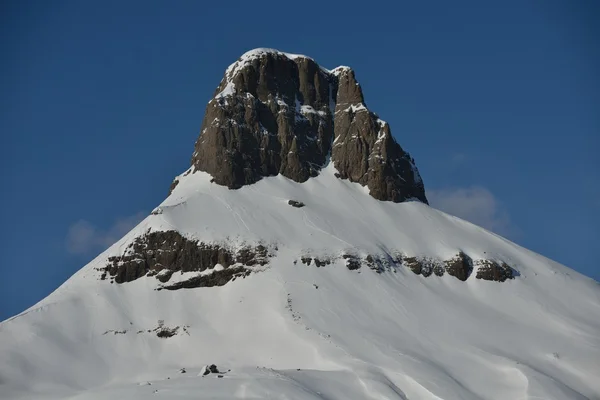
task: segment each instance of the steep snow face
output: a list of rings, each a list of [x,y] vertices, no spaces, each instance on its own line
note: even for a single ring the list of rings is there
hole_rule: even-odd
[[[179,176],[177,187],[155,212],[36,306],[0,324],[0,398],[23,399],[145,399],[149,398],[206,399],[258,398],[326,399],[600,399],[600,292],[598,283],[485,230],[417,202],[394,203],[378,201],[369,196],[365,187],[336,178],[331,164],[319,176],[299,185],[279,175],[233,191],[210,182],[210,176],[201,172]],[[109,256],[121,255],[135,238],[149,231],[176,230],[188,238],[234,245],[260,242],[274,244],[279,250],[263,270],[219,287],[157,291],[157,278],[147,276],[122,285],[99,280],[97,268],[106,265]],[[448,258],[462,251],[470,256],[507,262],[521,274],[503,283],[478,280],[472,274],[464,283],[449,275],[422,277],[403,267],[376,273],[366,268],[350,271],[339,259],[323,267],[294,263],[300,255],[334,255],[350,251],[366,254],[399,251],[407,255]],[[216,364],[222,373],[203,375],[205,365]],[[290,207],[288,199],[305,203],[303,208]],[[176,273],[171,279],[185,279],[187,275]]]

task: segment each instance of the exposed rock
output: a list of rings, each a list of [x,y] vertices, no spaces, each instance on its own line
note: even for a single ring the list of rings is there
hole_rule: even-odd
[[[163,285],[161,288],[169,290],[186,289],[201,287],[207,287],[222,286],[238,277],[243,277],[247,276],[252,272],[241,266],[239,267],[232,267],[218,271],[215,271],[209,274],[203,275],[197,275],[189,278],[189,279]]]
[[[113,333],[115,335],[122,334],[126,334],[127,332],[127,330],[108,330],[104,332],[103,335],[105,335],[109,333]]]
[[[258,49],[247,53],[228,68],[212,100],[208,103],[192,160],[193,171],[204,171],[211,174],[215,183],[234,189],[257,182],[263,177],[280,174],[297,182],[302,182],[317,175],[330,157],[339,172],[337,176],[368,186],[372,196],[378,199],[399,202],[414,198],[427,203],[422,181],[412,158],[398,144],[391,135],[389,126],[366,108],[362,91],[351,69],[343,66],[330,72],[322,68],[312,59],[302,56],[289,57],[284,53],[267,49]],[[170,191],[178,184],[176,179]]]
[[[170,281],[169,280],[175,271],[168,269],[164,269],[157,273],[156,272],[156,277],[160,282],[164,283],[168,281]]]
[[[508,279],[514,279],[514,270],[504,262],[500,264],[492,260],[478,260],[475,262],[477,269],[476,278],[486,280],[503,282]]]
[[[160,320],[158,324],[158,327],[153,330],[159,338],[169,338],[174,336],[178,333],[179,327],[179,326],[173,327],[175,328],[170,328],[164,325],[164,321]]]
[[[459,251],[459,254],[453,258],[445,261],[445,267],[448,274],[453,276],[459,279],[465,282],[470,275],[472,271],[472,262],[471,258],[464,253]]]
[[[169,191],[168,195],[169,194],[170,195],[179,183],[179,180],[177,179],[175,179],[170,186]]]
[[[348,254],[344,254],[342,257],[345,261],[346,267],[350,270],[356,270],[360,269],[361,265],[361,262],[359,258],[353,255]]]
[[[163,213],[163,209],[160,207],[156,207],[153,211],[152,209],[151,215],[159,215]]]
[[[212,100],[208,104],[192,161],[196,169],[210,173],[217,184],[235,188],[258,181],[261,177],[281,174],[297,182],[303,182],[315,175],[324,164],[329,153],[333,136],[332,111],[329,106],[331,98],[335,96],[334,77],[328,74],[309,58],[290,59],[282,53],[270,51],[247,53],[228,69]]]
[[[293,200],[289,200],[288,203],[288,204],[292,206],[292,207],[301,208],[305,206],[305,204],[301,202]]]
[[[155,276],[158,275],[158,271],[156,270],[151,270],[147,272],[146,276],[149,277]]]
[[[432,258],[420,257],[410,257],[398,256],[398,262],[402,262],[405,266],[411,269],[415,274],[427,277],[433,274],[440,276],[444,276],[444,271],[462,281],[466,281],[472,273],[474,264],[478,267],[476,277],[478,279],[490,280],[503,282],[507,279],[513,279],[516,271],[505,263],[500,264],[491,260],[478,260],[474,263],[468,255],[460,251],[456,256],[450,259],[443,261]]]
[[[260,244],[255,247],[246,246],[239,250],[236,256],[236,262],[242,264],[246,266],[253,266],[257,264],[262,266],[268,264],[268,258],[272,256],[269,253],[267,248],[264,245]]]
[[[220,264],[224,269],[196,277],[185,282],[180,282],[163,288],[170,289],[205,286],[221,286],[235,276],[244,276],[250,272],[248,268],[257,265],[266,265],[270,256],[268,249],[264,245],[246,246],[235,252],[222,245],[205,243],[187,239],[175,231],[162,231],[160,232],[151,232],[137,238],[127,249],[124,255],[109,257],[109,264],[104,268],[103,273],[108,272],[115,282],[120,283],[129,282],[146,275],[156,277],[160,282],[167,283],[175,272],[199,272],[213,269]]]
[[[386,269],[387,263],[379,257],[374,256],[370,254],[366,256],[365,261],[368,267],[372,270],[378,273],[381,273]]]
[[[437,276],[443,276],[445,271],[442,262],[439,260],[427,257],[404,257],[403,260],[404,264],[412,270],[416,275],[420,274],[424,276],[424,277],[428,277],[434,274]]]
[[[215,364],[211,364],[213,365],[208,365],[204,366],[198,375],[201,376],[205,376],[210,374],[211,373],[217,374],[221,373]]]
[[[178,328],[173,329],[163,328],[157,332],[157,337],[162,338],[169,338],[176,335],[177,334],[177,330]]]
[[[377,199],[399,202],[414,198],[427,203],[422,180],[413,160],[392,137],[389,125],[367,109],[360,85],[356,80],[354,71],[349,68],[343,67],[335,70],[338,80],[338,95],[336,104],[334,126],[334,142],[332,152],[332,160],[341,178],[368,186],[371,196]]]
[[[315,257],[314,260],[316,266],[319,267],[323,267],[331,264],[331,260],[328,258],[320,259]]]

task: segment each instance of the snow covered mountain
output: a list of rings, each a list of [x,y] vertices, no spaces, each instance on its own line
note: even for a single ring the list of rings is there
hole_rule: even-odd
[[[190,169],[175,179],[170,195],[145,220],[35,306],[0,324],[0,399],[234,399],[600,399],[600,287],[597,282],[481,228],[429,207],[415,162],[394,140],[386,123],[368,110],[351,68],[322,69],[310,58],[257,48],[229,67],[207,110]]]

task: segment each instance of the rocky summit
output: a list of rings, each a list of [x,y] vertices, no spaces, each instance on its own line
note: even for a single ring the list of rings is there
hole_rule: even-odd
[[[370,195],[379,200],[399,202],[415,198],[427,204],[423,183],[413,159],[394,139],[388,124],[367,108],[361,87],[352,68],[342,67],[328,70],[320,66],[311,58],[270,49],[256,49],[246,53],[228,68],[212,99],[208,103],[192,160],[193,171],[203,171],[212,175],[215,183],[234,189],[257,182],[263,177],[280,174],[296,182],[304,182],[317,175],[329,162],[333,162],[340,178],[369,187]]]

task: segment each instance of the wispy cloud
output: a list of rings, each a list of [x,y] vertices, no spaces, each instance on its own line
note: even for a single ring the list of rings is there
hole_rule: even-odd
[[[435,208],[473,223],[501,235],[509,237],[518,234],[518,229],[513,224],[507,211],[493,194],[487,188],[476,186],[466,188],[455,188],[435,190],[427,190],[427,196],[431,205]]]
[[[67,252],[74,254],[87,254],[91,252],[101,250],[106,248],[113,244],[145,218],[146,212],[139,212],[135,214],[127,217],[117,219],[108,229],[104,230],[98,228],[88,221],[83,219],[77,221],[70,226],[66,235],[65,244]]]

